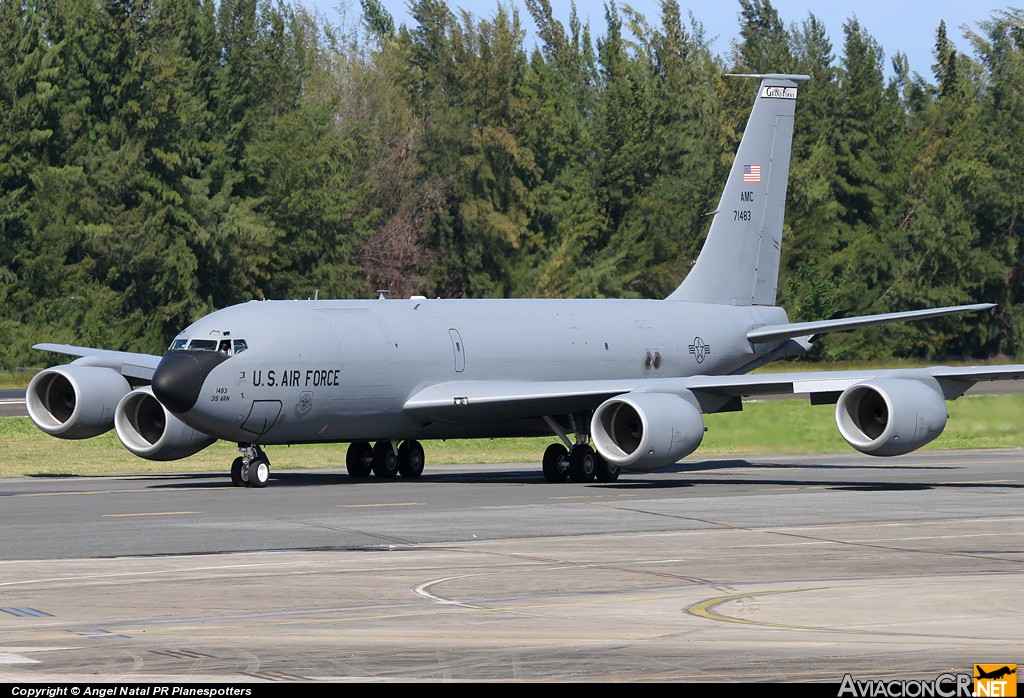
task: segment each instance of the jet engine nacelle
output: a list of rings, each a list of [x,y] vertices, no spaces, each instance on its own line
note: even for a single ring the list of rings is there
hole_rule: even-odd
[[[704,423],[699,409],[679,395],[660,393],[630,393],[608,399],[597,408],[591,421],[591,434],[596,449],[608,461],[628,470],[650,471],[670,465],[694,451],[701,443],[704,432]]]
[[[842,393],[836,404],[836,421],[841,435],[854,448],[866,454],[878,456],[902,455],[913,451],[933,440],[941,434],[948,418],[945,401],[938,388],[917,380],[905,379],[874,379],[851,386]]]
[[[125,447],[135,455],[149,460],[166,461],[188,457],[212,444],[216,439],[204,433],[195,430],[182,422],[165,408],[153,395],[151,387],[147,386],[133,390],[122,398],[115,409],[114,425],[118,436]]]
[[[85,439],[107,432],[113,427],[114,414],[119,401],[132,390],[129,382],[118,372],[109,368],[70,364],[53,367],[42,371],[32,378],[26,392],[26,404],[29,415],[36,426],[52,436],[68,439]]]

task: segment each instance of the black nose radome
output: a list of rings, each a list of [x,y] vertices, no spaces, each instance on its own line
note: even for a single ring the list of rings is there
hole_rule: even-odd
[[[153,394],[170,412],[178,414],[187,412],[195,406],[206,378],[213,369],[229,357],[221,352],[170,351],[163,356],[153,376],[152,383]]]

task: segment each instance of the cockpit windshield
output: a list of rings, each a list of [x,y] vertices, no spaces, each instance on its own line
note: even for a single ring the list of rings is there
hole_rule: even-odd
[[[218,348],[218,341],[216,340],[192,339],[188,345],[188,350],[193,351],[216,351]]]
[[[178,350],[195,351],[217,351],[229,355],[234,355],[240,353],[248,348],[246,340],[242,339],[189,339],[179,338],[174,340],[168,349],[172,351]]]

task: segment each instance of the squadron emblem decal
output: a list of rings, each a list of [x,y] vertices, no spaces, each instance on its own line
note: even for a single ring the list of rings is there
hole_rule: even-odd
[[[688,348],[690,354],[694,355],[695,359],[698,364],[703,362],[707,356],[711,353],[711,349],[710,345],[705,343],[700,337],[696,337],[693,343]]]
[[[297,418],[302,418],[308,414],[312,407],[312,403],[313,393],[307,391],[301,393],[300,398],[294,409],[294,413]]]

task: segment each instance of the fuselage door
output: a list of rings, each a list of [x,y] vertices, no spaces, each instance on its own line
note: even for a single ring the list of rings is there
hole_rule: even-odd
[[[257,400],[252,403],[249,415],[241,426],[244,430],[257,435],[262,435],[268,432],[275,424],[280,414],[282,407],[281,401],[277,400]]]
[[[465,355],[463,342],[458,329],[451,328],[449,332],[453,347],[454,355],[454,371],[462,373],[465,368]]]

